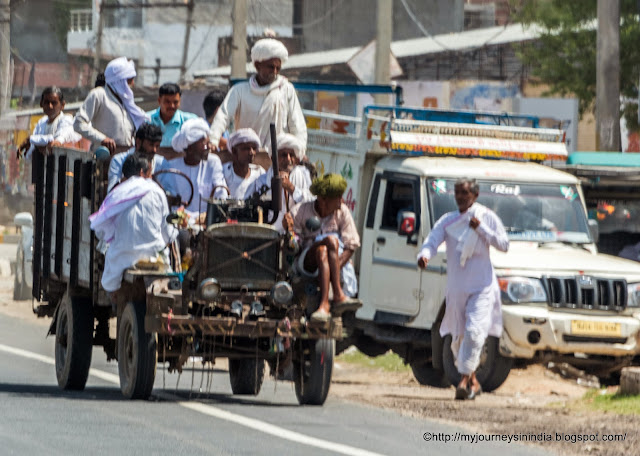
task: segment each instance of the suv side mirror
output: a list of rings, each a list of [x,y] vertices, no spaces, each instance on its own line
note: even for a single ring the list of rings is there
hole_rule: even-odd
[[[402,236],[410,236],[414,233],[416,224],[415,213],[407,211],[403,211],[398,214],[401,216],[400,222],[398,226],[398,234]]]
[[[14,223],[16,226],[23,227],[25,226],[30,227],[33,225],[33,221],[32,216],[30,213],[26,212],[22,212],[17,214],[16,214],[14,218]]]
[[[592,219],[588,219],[588,225],[589,231],[594,243],[597,243],[599,239],[599,226],[597,221]]]

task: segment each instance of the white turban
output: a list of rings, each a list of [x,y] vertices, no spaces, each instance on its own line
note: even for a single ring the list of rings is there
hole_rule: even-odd
[[[104,73],[106,83],[109,84],[122,80],[126,80],[137,76],[135,69],[134,61],[129,60],[125,57],[119,57],[109,62]]]
[[[201,118],[193,118],[185,121],[179,132],[175,134],[172,140],[172,148],[178,152],[184,152],[188,146],[206,137],[207,139],[209,136],[209,126],[205,120]]]
[[[257,134],[253,129],[249,128],[242,128],[233,133],[229,138],[228,144],[230,149],[233,149],[236,145],[246,143],[253,143],[256,145],[256,149],[260,147],[260,139]]]
[[[276,58],[280,59],[282,64],[288,59],[288,52],[285,46],[280,41],[269,38],[263,39],[256,42],[251,51],[251,58],[253,63],[260,62]]]
[[[298,159],[302,159],[304,155],[305,149],[305,144],[292,134],[284,133],[278,136],[277,145],[277,150],[286,149],[292,149],[295,153]]]
[[[105,70],[105,81],[110,88],[120,97],[124,106],[131,118],[137,130],[148,118],[145,112],[135,104],[133,93],[127,82],[127,80],[136,76],[135,66],[133,61],[129,60],[125,57],[120,57],[110,61]]]

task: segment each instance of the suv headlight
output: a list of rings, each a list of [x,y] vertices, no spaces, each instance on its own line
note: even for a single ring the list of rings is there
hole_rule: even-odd
[[[631,283],[627,285],[627,307],[631,307],[636,308],[640,307],[640,283]]]
[[[501,292],[502,303],[509,304],[527,302],[547,302],[547,295],[542,283],[539,279],[523,277],[499,277],[498,281]]]

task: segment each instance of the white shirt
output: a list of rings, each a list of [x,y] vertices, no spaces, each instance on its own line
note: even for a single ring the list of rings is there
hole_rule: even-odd
[[[270,151],[271,147],[269,125],[273,122],[276,126],[276,133],[288,132],[295,136],[306,145],[307,141],[307,133],[306,122],[293,85],[285,78],[279,75],[275,82],[267,86],[259,87],[250,81],[236,84],[229,91],[217,112],[212,123],[210,137],[211,142],[217,147],[221,137],[233,120],[235,130],[242,128],[252,128],[257,134],[261,142],[261,146]]]
[[[245,199],[245,195],[248,189],[256,179],[265,174],[265,170],[261,166],[253,164],[248,165],[250,172],[248,177],[244,178],[237,175],[234,170],[233,166],[233,162],[228,162],[223,165],[223,172],[227,187],[228,187],[231,193],[230,198],[237,199]]]
[[[99,239],[110,243],[105,256],[105,264],[101,282],[104,289],[109,292],[118,290],[121,284],[123,272],[142,259],[155,258],[159,252],[165,252],[166,246],[176,238],[178,231],[165,221],[169,210],[164,192],[154,181],[135,176],[128,179],[109,193],[98,212],[90,216],[91,226]]]
[[[116,154],[112,157],[109,165],[108,178],[108,191],[110,191],[120,180],[122,176],[122,167],[126,158],[135,152],[135,147],[133,147],[127,151]],[[164,157],[158,154],[153,155],[152,168],[152,173],[160,167],[164,161]]]
[[[94,146],[99,145],[104,139],[108,137],[114,140],[117,146],[134,146],[134,140],[135,126],[125,107],[115,96],[110,88],[98,87],[90,91],[82,106],[77,111],[74,121],[74,130],[92,142]]]
[[[207,205],[206,200],[210,198],[211,192],[215,186],[225,185],[225,181],[223,173],[221,161],[217,155],[209,153],[207,159],[194,166],[190,166],[185,163],[183,157],[179,157],[171,160],[165,160],[159,169],[175,169],[185,174],[192,181],[194,188],[193,197],[191,203],[184,209],[189,215],[196,216],[202,212],[206,212]],[[189,184],[184,177],[172,173],[168,173],[161,176],[160,181],[164,189],[168,191],[173,195],[180,195],[185,203],[191,192]],[[213,196],[217,198],[225,198],[227,195],[226,189],[218,187]]]
[[[75,143],[83,138],[73,130],[73,117],[68,114],[61,113],[50,123],[47,115],[43,116],[37,123],[30,138],[31,145],[24,158],[30,159],[36,147],[43,147],[53,141],[57,141],[61,143]]]

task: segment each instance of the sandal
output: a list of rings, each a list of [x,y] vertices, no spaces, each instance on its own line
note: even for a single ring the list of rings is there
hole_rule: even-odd
[[[331,314],[327,312],[323,312],[318,310],[318,311],[313,312],[310,317],[310,320],[313,321],[327,322],[332,318]]]
[[[455,400],[465,400],[469,399],[469,392],[468,388],[456,387],[455,398]]]

